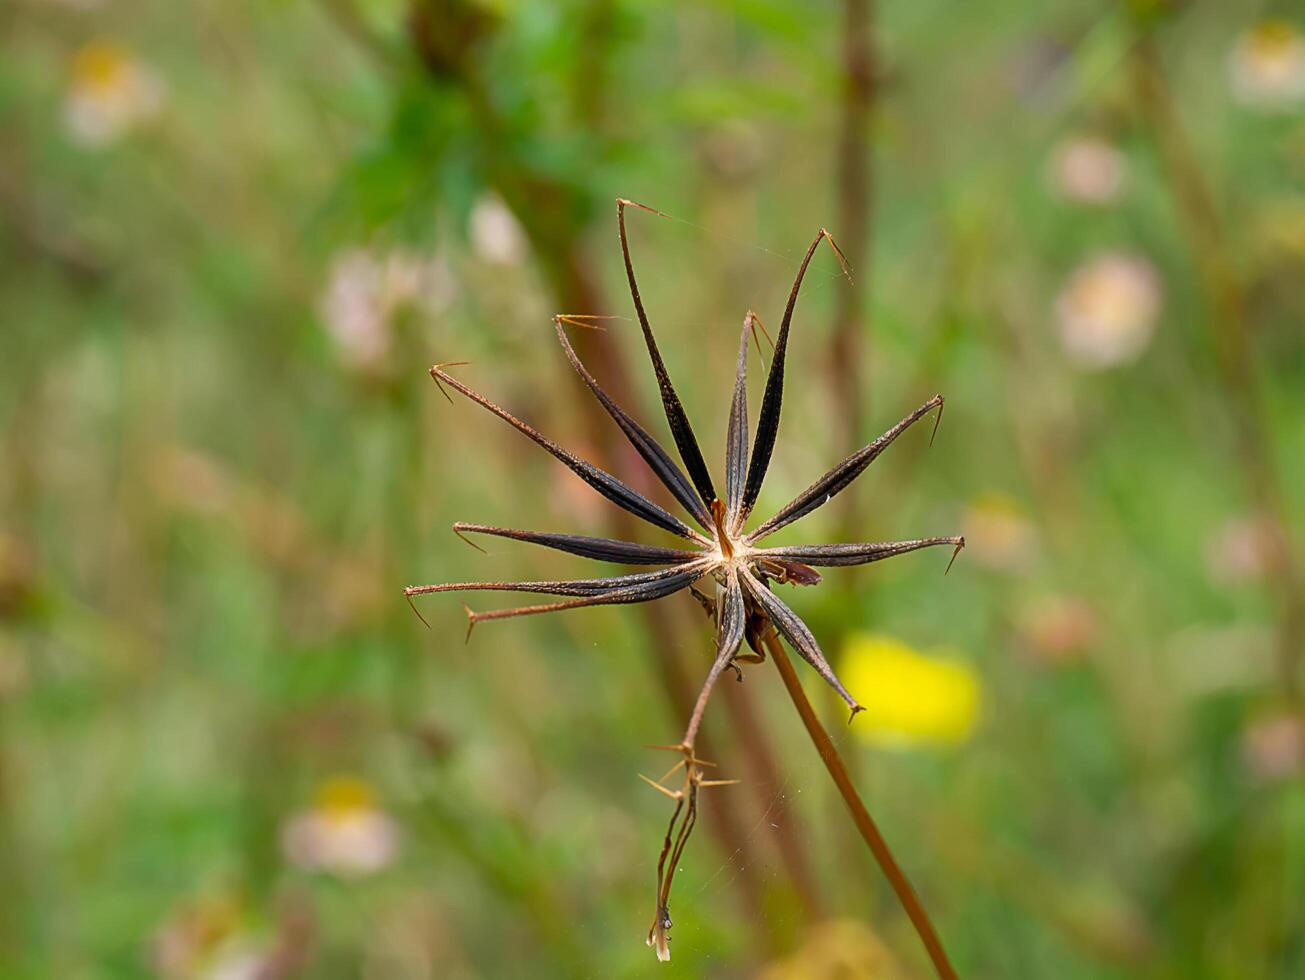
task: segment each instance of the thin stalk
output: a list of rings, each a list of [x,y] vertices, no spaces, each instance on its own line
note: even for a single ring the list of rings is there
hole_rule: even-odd
[[[763,641],[782,678],[786,689],[817,751],[844,801],[861,836],[870,850],[908,916],[928,954],[940,980],[956,980],[956,974],[927,913],[853,785],[843,760],[808,699],[787,653],[773,630],[765,636]]]
[[[844,0],[841,39],[841,90],[835,172],[837,226],[852,274],[837,291],[829,364],[830,386],[836,422],[833,434],[837,445],[861,445],[869,407],[871,388],[868,366],[871,341],[871,324],[868,319],[867,296],[872,268],[871,244],[874,180],[870,138],[876,91],[876,68],[874,46],[874,0]],[[850,493],[840,496],[837,518],[842,540],[861,540],[865,535],[863,524],[864,509],[859,495]],[[834,845],[849,861],[860,847],[853,830],[831,816],[841,829]],[[863,568],[849,568],[839,587],[849,594],[857,585],[868,586]],[[833,719],[842,713],[841,701],[830,692],[820,705],[826,719]],[[846,762],[856,771],[860,760],[851,753]]]
[[[694,703],[694,684],[682,660],[675,652],[679,645],[676,627],[669,616],[654,603],[641,607],[650,638],[649,645],[656,660],[656,673],[677,723],[687,725]],[[746,842],[745,822],[734,799],[723,793],[708,810],[708,826],[722,852],[727,855],[735,854]],[[733,871],[737,874],[735,888],[745,913],[754,922],[764,922],[762,886],[750,862],[731,862]],[[777,952],[771,930],[759,929],[758,934],[773,954]],[[698,739],[703,751],[718,759],[705,735]]]
[[[842,57],[842,94],[837,162],[837,210],[840,236],[853,277],[838,293],[830,363],[833,394],[845,441],[853,444],[860,438],[869,389],[862,368],[866,355],[865,332],[862,327],[868,274],[871,203],[871,163],[869,149],[869,131],[874,99],[874,61],[872,43],[872,0],[845,0]],[[856,525],[856,506],[851,495],[843,503],[844,524],[850,529]]]
[[[1305,595],[1301,590],[1299,566],[1290,529],[1291,525],[1273,452],[1271,433],[1264,413],[1255,357],[1253,330],[1243,277],[1227,245],[1228,239],[1208,176],[1192,146],[1174,104],[1173,93],[1153,35],[1145,27],[1132,55],[1133,85],[1142,115],[1149,127],[1161,165],[1166,173],[1181,231],[1195,263],[1210,312],[1211,339],[1224,403],[1235,432],[1235,440],[1250,494],[1261,514],[1271,520],[1278,547],[1273,582],[1277,589],[1280,611],[1277,627],[1278,666],[1284,695],[1289,704],[1298,704],[1300,693],[1299,667],[1305,642]]]

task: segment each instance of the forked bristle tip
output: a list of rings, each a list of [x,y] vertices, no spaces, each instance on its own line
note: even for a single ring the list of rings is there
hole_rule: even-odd
[[[821,227],[821,235],[829,244],[834,253],[840,265],[843,275],[847,278],[849,282],[853,281],[851,268],[844,254],[833,237],[826,228]]]
[[[554,314],[552,319],[560,333],[563,323],[584,329],[598,331],[606,331],[605,327],[598,323],[591,321],[613,320],[621,318],[613,315],[585,314]]]
[[[488,552],[474,541],[466,536],[463,532],[471,527],[461,522],[455,522],[452,527],[453,533],[467,544],[483,554],[488,554]]]
[[[965,540],[963,536],[959,536],[956,540],[955,548],[944,574],[948,575],[956,559],[965,546]]]
[[[432,629],[429,623],[417,608],[412,599],[412,592],[409,588],[405,588],[404,592],[405,598],[413,612],[428,630]]]
[[[932,447],[934,443],[944,410],[944,397],[940,394],[930,401],[935,402],[938,409],[938,412],[935,418],[935,423],[931,433],[929,446]]]
[[[650,213],[666,218],[670,218],[670,215],[649,206],[633,200],[624,198],[617,198],[618,210],[621,211],[627,206],[631,206]]]

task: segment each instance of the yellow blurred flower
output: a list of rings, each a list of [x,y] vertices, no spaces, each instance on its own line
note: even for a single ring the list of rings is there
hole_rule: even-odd
[[[980,677],[966,661],[939,651],[927,656],[896,638],[877,634],[854,634],[844,647],[840,672],[848,689],[866,709],[855,721],[854,729],[871,742],[888,745],[917,744],[957,744],[969,738],[978,719],[982,694]]]
[[[756,980],[906,980],[908,975],[884,941],[868,925],[852,920],[837,920],[821,923],[813,927],[800,947],[792,954],[767,966],[759,974]]]
[[[1234,97],[1242,103],[1267,110],[1290,110],[1305,101],[1305,40],[1293,24],[1280,20],[1266,20],[1242,34],[1229,55],[1228,70]]]
[[[310,809],[291,816],[283,827],[282,844],[288,859],[306,869],[327,871],[342,877],[359,877],[379,871],[391,863],[398,849],[398,829],[394,820],[378,806],[371,786],[362,780],[350,777],[336,777],[325,782],[319,787],[314,804]]]
[[[1289,272],[1299,267],[1300,262],[1305,262],[1305,195],[1298,195],[1266,199],[1254,219],[1255,241],[1264,263],[1280,264]],[[1302,142],[1298,151],[1300,162],[1305,166],[1305,128],[1301,132]]]
[[[1062,345],[1069,358],[1080,367],[1093,370],[1112,367],[1135,361],[1149,344],[1161,306],[1161,293],[1159,277],[1150,261],[1138,255],[1111,251],[1095,256],[1076,269],[1058,295],[1055,306]]]
[[[1012,572],[1027,571],[1036,556],[1037,546],[1036,531],[1018,502],[1007,495],[990,491],[978,497],[967,507],[962,516],[962,534],[966,538],[966,557],[992,570]]]
[[[158,77],[123,46],[112,40],[100,39],[88,43],[77,51],[71,63],[68,89],[64,103],[64,123],[70,138],[83,146],[97,147],[109,144],[136,125],[154,116],[163,105],[164,89]]]

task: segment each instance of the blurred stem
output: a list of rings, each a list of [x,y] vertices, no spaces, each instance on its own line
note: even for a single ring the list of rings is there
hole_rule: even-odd
[[[829,373],[834,412],[834,435],[841,448],[860,444],[869,407],[868,346],[865,302],[870,273],[871,178],[870,129],[875,91],[875,71],[872,35],[874,10],[873,0],[844,0],[841,42],[841,94],[836,169],[836,234],[853,274],[837,292],[830,351]],[[842,540],[863,540],[862,507],[858,494],[843,494],[838,501],[837,517]],[[853,829],[839,822],[838,851],[849,860],[859,847]],[[849,568],[853,574],[842,578],[840,588],[850,595],[865,569]],[[831,696],[822,706],[827,720],[841,716],[842,702]],[[855,769],[859,760],[850,752],[847,762]]]
[[[859,832],[890,884],[916,930],[941,980],[955,980],[956,975],[928,915],[865,806],[853,784],[839,752],[821,723],[807,697],[795,670],[775,632],[771,630],[764,638],[766,649],[778,669],[786,689],[820,757],[845,803]]]
[[[108,268],[104,259],[90,244],[66,230],[69,223],[62,215],[47,213],[40,207],[42,196],[29,178],[25,160],[21,173],[4,158],[0,163],[0,225],[16,247],[20,257],[37,259],[49,263],[77,286],[97,287],[103,284]],[[15,144],[20,147],[25,145],[21,135]]]
[[[0,741],[0,871],[6,884],[6,898],[0,905],[0,972],[4,975],[20,975],[23,966],[21,953],[25,936],[30,938],[32,922],[26,921],[32,908],[27,870],[21,856],[19,820],[15,811],[10,759],[7,747],[15,742],[7,737]],[[0,701],[0,732],[8,733],[7,705]]]
[[[1208,178],[1191,145],[1175,107],[1172,92],[1152,33],[1144,29],[1132,56],[1134,90],[1166,174],[1182,232],[1193,257],[1210,311],[1217,372],[1250,492],[1262,516],[1273,522],[1278,548],[1275,582],[1281,608],[1277,634],[1278,664],[1282,687],[1288,702],[1295,703],[1299,696],[1298,666],[1305,644],[1305,596],[1301,588],[1297,563],[1288,529],[1290,525],[1273,456],[1271,437],[1262,410],[1244,283],[1230,251]]]
[[[664,694],[672,709],[678,726],[687,726],[696,700],[695,686],[685,670],[681,659],[676,654],[675,627],[658,605],[642,605],[642,610],[654,654],[656,672]],[[742,819],[729,793],[713,794],[713,805],[706,808],[709,819],[709,827],[723,854],[733,855],[743,848],[747,839]],[[751,862],[731,863],[731,868],[736,874],[737,890],[746,918],[751,922],[770,952],[777,953],[774,931],[764,927],[765,912],[761,899],[761,886]],[[703,758],[719,758],[711,741],[705,733],[698,733],[697,748]]]
[[[1121,891],[1097,897],[1090,878],[1086,886],[1078,877],[1068,878],[1055,874],[1045,862],[1008,844],[986,842],[980,846],[982,831],[963,814],[950,809],[939,814],[929,831],[933,850],[943,858],[955,874],[1025,910],[1034,920],[1044,924],[1070,945],[1096,961],[1140,977],[1153,964],[1154,942],[1146,917],[1131,896]]]
[[[871,36],[872,0],[845,0],[842,59],[843,85],[837,169],[838,206],[838,239],[853,273],[851,281],[838,292],[831,353],[831,375],[837,415],[847,442],[855,442],[861,434],[864,410],[868,400],[867,382],[861,369],[866,355],[862,324],[868,276],[871,178],[869,152],[869,128],[874,96],[874,68]],[[855,497],[848,494],[844,499],[844,520],[849,525],[856,525]]]
[[[440,793],[423,792],[418,802],[428,821],[440,831],[449,847],[475,868],[480,877],[506,898],[519,904],[525,909],[532,929],[542,946],[551,949],[560,961],[565,963],[573,976],[595,976],[595,965],[588,948],[577,932],[573,918],[567,916],[567,904],[546,871],[537,871],[530,861],[512,861],[512,854],[505,855],[503,845],[484,841],[476,831],[484,829],[477,822],[455,812]],[[514,826],[522,842],[530,840],[528,831]]]
[[[823,906],[815,874],[802,840],[796,832],[798,822],[786,797],[777,762],[765,729],[757,716],[756,705],[747,687],[739,684],[728,684],[724,699],[730,714],[730,728],[736,735],[739,743],[747,747],[745,755],[761,810],[765,813],[782,860],[810,925],[824,918]]]
[[[575,116],[586,128],[592,130],[601,126],[605,107],[605,98],[610,89],[610,57],[616,18],[613,0],[590,0],[580,12],[579,32],[582,39],[577,52],[577,65],[572,81],[572,96]]]
[[[396,53],[387,41],[372,29],[352,0],[320,0],[322,9],[332,22],[344,33],[352,39],[373,62],[375,66],[388,73],[392,72],[396,66]]]

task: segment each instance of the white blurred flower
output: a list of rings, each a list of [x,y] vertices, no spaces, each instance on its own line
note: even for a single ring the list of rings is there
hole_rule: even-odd
[[[354,248],[339,254],[332,264],[328,282],[321,304],[321,314],[343,360],[354,369],[373,371],[383,366],[391,350],[393,318],[403,308],[416,307],[433,314],[446,310],[455,297],[456,289],[452,273],[446,262],[439,258],[425,258],[406,251],[397,250],[382,254],[368,249]]]
[[[1253,722],[1243,733],[1242,754],[1247,766],[1257,778],[1269,781],[1295,776],[1305,772],[1305,719],[1297,714],[1284,712],[1267,715]]]
[[[165,94],[164,86],[155,73],[139,61],[130,51],[112,40],[101,39],[87,43],[75,53],[71,64],[68,89],[64,102],[64,123],[70,138],[78,144],[89,147],[100,147],[110,144],[138,124],[155,116],[161,109]]]
[[[1127,167],[1124,155],[1111,143],[1094,136],[1077,136],[1064,141],[1057,146],[1051,157],[1049,175],[1053,188],[1067,199],[1084,204],[1106,205],[1118,200],[1126,179]]]
[[[1098,617],[1090,605],[1080,598],[1066,595],[1048,595],[1039,599],[1022,609],[1018,617],[1018,634],[1024,648],[1037,660],[1053,666],[1072,662],[1081,658],[1098,636],[1100,629]]]
[[[287,858],[304,869],[325,871],[346,878],[360,877],[380,871],[392,862],[398,850],[399,832],[396,822],[377,805],[371,786],[355,778],[338,777],[321,784],[313,807],[289,817],[282,830],[282,845]]]
[[[1228,68],[1232,90],[1235,98],[1244,104],[1268,110],[1291,110],[1305,101],[1305,40],[1293,24],[1279,20],[1265,20],[1241,35],[1229,55]]]
[[[152,959],[156,974],[165,980],[256,980],[265,976],[270,954],[266,940],[247,930],[242,909],[237,901],[223,897],[209,897],[180,909],[165,922],[154,937]]]
[[[519,223],[508,207],[496,196],[488,195],[483,197],[473,206],[469,218],[469,232],[473,250],[482,259],[488,262],[501,265],[518,265],[525,259],[527,248],[526,237]]]
[[[1130,363],[1138,358],[1151,340],[1162,299],[1159,277],[1153,265],[1144,257],[1120,252],[1105,252],[1089,260],[1073,272],[1056,299],[1056,311],[1063,348],[1070,359],[1082,368],[1094,370]]]
[[[968,557],[993,570],[1016,572],[1026,571],[1032,564],[1037,552],[1037,534],[1018,502],[1003,494],[989,493],[976,498],[966,509],[962,518],[962,529],[966,542],[966,553]]]
[[[1279,557],[1280,541],[1273,522],[1266,518],[1253,515],[1230,519],[1217,528],[1206,541],[1204,555],[1207,572],[1211,580],[1218,584],[1234,584],[1259,580],[1273,569]]]

